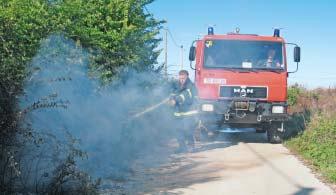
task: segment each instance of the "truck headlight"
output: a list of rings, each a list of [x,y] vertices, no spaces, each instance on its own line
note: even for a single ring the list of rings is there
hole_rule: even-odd
[[[214,111],[214,106],[211,104],[202,104],[202,111],[210,112]]]
[[[272,106],[272,113],[281,114],[279,113],[284,113],[284,106]]]

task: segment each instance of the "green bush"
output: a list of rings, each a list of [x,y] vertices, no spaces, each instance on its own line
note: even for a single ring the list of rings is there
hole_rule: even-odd
[[[144,12],[145,6],[154,0],[127,0],[123,1],[113,0],[108,1],[104,0],[63,0],[62,3],[55,5],[54,13],[51,18],[57,30],[65,33],[69,38],[73,39],[79,44],[89,50],[92,55],[91,67],[100,72],[103,79],[108,81],[114,76],[118,76],[121,67],[125,67],[140,71],[145,70],[150,70],[154,69],[154,65],[161,50],[155,50],[159,43],[160,39],[156,38],[160,30],[162,21],[155,20],[153,16],[148,13]]]
[[[37,51],[40,44],[40,40],[46,37],[49,33],[51,29],[48,19],[49,13],[48,8],[43,0],[26,1],[16,0],[1,0],[0,7],[0,52],[0,81],[9,93],[15,93],[21,86],[26,74],[25,70],[26,66]]]
[[[23,81],[27,74],[26,68],[30,61],[35,55],[40,45],[40,41],[54,33],[61,33],[74,40],[81,46],[88,49],[92,56],[91,67],[98,71],[103,79],[108,80],[117,75],[121,67],[126,67],[141,71],[153,69],[160,51],[156,49],[161,39],[157,38],[158,33],[161,28],[162,21],[157,20],[150,14],[145,11],[145,6],[154,1],[152,0],[127,0],[123,1],[115,0],[57,0],[53,1],[43,0],[30,0],[26,1],[18,0],[0,0],[0,81],[11,93],[15,93],[20,90]]]
[[[287,123],[290,131],[292,132],[291,136],[299,134],[296,137],[289,140],[285,143],[289,148],[300,155],[309,162],[327,178],[331,182],[336,183],[336,103],[336,88],[320,88],[309,90],[297,85],[295,85],[288,88],[288,99],[292,115],[291,120]]]
[[[289,148],[297,152],[312,163],[313,166],[315,167],[325,175],[328,180],[335,183],[336,181],[336,119],[332,118],[324,118],[320,116],[316,116],[309,125],[308,129],[299,136],[288,141],[286,144]]]
[[[299,96],[301,92],[301,90],[299,86],[297,85],[292,85],[294,86],[290,86],[287,91],[288,102],[289,106],[295,105],[297,102]]]
[[[78,45],[84,47],[90,52],[92,59],[90,64],[92,72],[97,73],[105,83],[111,81],[111,79],[119,76],[120,70],[134,69],[138,71],[149,70],[154,70],[157,58],[160,51],[156,49],[160,40],[157,36],[161,27],[162,21],[157,20],[150,14],[145,11],[145,6],[154,1],[152,0],[126,0],[124,1],[114,0],[29,0],[25,1],[19,0],[0,0],[0,101],[0,121],[1,133],[6,131],[13,121],[13,113],[16,106],[16,98],[21,93],[24,80],[29,73],[27,67],[39,48],[41,41],[53,34],[63,34],[69,38],[75,40]]]
[[[25,187],[19,186],[18,177],[14,155],[5,151],[19,151],[23,146],[15,142],[18,134],[27,134],[32,130],[22,129],[17,125],[21,123],[20,112],[17,100],[23,91],[24,81],[27,76],[30,63],[40,47],[41,42],[53,34],[61,34],[76,41],[77,45],[84,48],[91,54],[91,70],[99,75],[104,82],[110,82],[112,78],[118,77],[120,70],[133,69],[138,71],[149,70],[155,70],[156,61],[160,51],[156,49],[160,41],[157,36],[161,27],[162,21],[157,20],[146,11],[146,6],[154,0],[33,0],[0,0],[0,120],[0,172],[2,176],[0,180],[0,189],[2,193],[10,192],[14,194],[15,190]],[[75,168],[75,164],[71,159],[59,166],[66,165],[71,166],[70,173],[73,177],[79,174]],[[89,177],[74,177],[81,184],[85,185],[90,182]],[[67,176],[62,169],[54,175]],[[57,187],[51,194],[59,192]],[[65,169],[65,173],[69,173],[69,169]],[[63,188],[55,180],[58,187]],[[95,185],[86,187],[95,188]]]

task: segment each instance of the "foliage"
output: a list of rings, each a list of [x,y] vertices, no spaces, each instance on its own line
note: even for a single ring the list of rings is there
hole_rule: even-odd
[[[289,106],[292,106],[296,104],[297,102],[298,96],[299,98],[300,93],[302,93],[302,91],[298,85],[292,85],[294,86],[290,86],[287,91],[288,95],[287,93],[288,102]]]
[[[48,14],[48,9],[42,0],[29,1],[11,0],[13,1],[0,0],[0,71],[0,136],[4,139],[8,139],[8,135],[13,133],[9,130],[13,128],[16,109],[16,95],[19,92],[26,74],[25,69],[26,65],[35,54],[39,46],[40,40],[44,38],[49,31],[47,18]]]
[[[291,109],[292,113],[292,118],[289,122],[296,131],[296,132],[300,132],[299,135],[287,141],[286,145],[292,150],[303,156],[306,159],[330,181],[336,184],[336,117],[336,88],[331,88],[325,89],[321,88],[310,90],[305,89],[301,86],[299,89],[294,87],[296,91],[300,91],[296,97],[296,100]]]
[[[27,64],[35,54],[40,45],[40,41],[52,33],[59,32],[63,33],[70,38],[75,40],[79,45],[89,49],[92,55],[92,67],[100,73],[103,79],[108,80],[114,76],[118,76],[121,67],[125,67],[137,70],[152,70],[160,51],[155,50],[159,43],[160,39],[156,38],[161,27],[162,21],[158,21],[150,14],[145,12],[146,6],[154,0],[126,0],[122,1],[118,0],[62,0],[49,2],[45,0],[31,0],[27,1],[15,0],[0,0],[0,24],[0,42],[2,46],[0,49],[0,81],[6,87],[10,88],[11,93],[16,92],[21,86],[26,74],[25,69]]]
[[[100,72],[103,79],[106,81],[110,80],[113,76],[118,76],[120,70],[126,70],[119,67],[121,67],[140,71],[145,70],[152,70],[160,51],[155,51],[160,39],[155,38],[159,33],[161,21],[154,19],[152,15],[144,12],[145,6],[153,1],[151,0],[126,0],[122,1],[116,0],[109,1],[103,0],[90,0],[86,1],[80,0],[64,0],[55,6],[54,13],[52,17],[57,30],[65,33],[69,38],[73,39],[80,45],[88,48],[92,55],[92,67]]]
[[[0,179],[0,192],[6,194],[25,194],[29,193],[40,194],[97,194],[100,180],[92,180],[88,174],[78,169],[76,159],[83,159],[87,158],[86,153],[79,149],[77,139],[73,138],[69,132],[65,131],[66,141],[61,141],[54,135],[46,130],[40,131],[33,129],[29,123],[24,126],[19,126],[13,123],[13,128],[15,128],[15,136],[7,136],[6,140],[2,139],[0,145],[1,150],[0,157],[0,175],[3,175]],[[28,114],[39,109],[67,109],[68,103],[57,99],[53,94],[31,104],[17,114],[16,119],[20,121]]]
[[[0,44],[0,80],[2,87],[6,89],[7,92],[11,94],[16,92],[21,86],[26,74],[25,69],[26,65],[35,54],[40,44],[40,40],[46,37],[51,31],[48,19],[49,12],[47,7],[43,0],[26,1],[14,0],[9,1],[1,0],[0,9]]]
[[[3,176],[0,181],[0,189],[10,193],[14,193],[13,189],[17,189],[20,163],[20,155],[14,152],[24,145],[16,138],[23,135],[24,141],[41,146],[40,138],[31,137],[33,130],[28,128],[24,129],[20,127],[25,112],[30,110],[19,110],[17,99],[22,93],[25,78],[29,75],[28,68],[33,58],[40,47],[41,41],[53,34],[62,34],[76,41],[77,46],[86,48],[91,54],[91,69],[93,73],[98,73],[104,82],[109,82],[113,78],[118,77],[121,70],[133,69],[137,71],[153,70],[160,51],[156,49],[160,40],[156,38],[163,22],[157,20],[146,11],[146,6],[154,0],[29,0],[25,1],[19,0],[0,0],[0,123],[0,169]],[[96,188],[95,184],[91,184],[89,177],[75,169],[76,165],[72,151],[69,151],[69,155],[64,162],[60,162],[57,170],[53,173],[54,181],[49,193],[58,193],[60,189],[64,189],[63,183],[57,182],[68,181],[75,182],[79,185],[86,186],[88,190]],[[58,106],[53,101],[42,105],[38,104],[31,105],[31,109],[46,107],[53,109]]]
[[[291,149],[297,152],[312,163],[316,168],[322,172],[322,174],[326,176],[329,181],[336,183],[336,119],[325,118],[321,116],[314,122],[310,123],[310,124],[307,130],[299,136],[293,139],[286,143]]]

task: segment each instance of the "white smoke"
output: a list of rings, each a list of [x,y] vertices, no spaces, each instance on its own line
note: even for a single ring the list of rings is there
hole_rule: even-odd
[[[131,116],[146,107],[159,102],[170,94],[168,84],[162,80],[157,73],[138,73],[134,71],[126,71],[123,76],[125,83],[115,83],[110,86],[102,86],[98,78],[90,78],[90,53],[62,35],[52,35],[43,42],[38,53],[31,63],[31,75],[26,84],[24,96],[21,101],[21,108],[29,110],[24,126],[29,126],[34,134],[41,136],[40,142],[37,147],[33,144],[26,144],[25,155],[46,154],[31,160],[25,159],[26,164],[21,165],[26,177],[36,177],[49,176],[59,160],[66,157],[67,145],[70,139],[76,147],[85,152],[77,161],[79,168],[95,178],[103,178],[120,177],[130,169],[133,161],[141,155],[153,153],[159,145],[164,149],[163,145],[176,136],[173,125],[172,110],[165,104],[158,109],[135,120],[130,120]],[[27,165],[36,167],[35,175],[28,172]]]

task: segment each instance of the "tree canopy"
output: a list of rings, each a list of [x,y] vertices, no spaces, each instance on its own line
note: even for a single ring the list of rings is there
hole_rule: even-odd
[[[7,152],[11,149],[23,146],[14,141],[19,134],[28,135],[26,139],[33,143],[29,136],[30,130],[21,132],[19,125],[21,121],[17,98],[22,91],[23,84],[34,58],[41,49],[41,43],[56,35],[74,40],[77,46],[85,49],[89,55],[91,71],[98,73],[103,82],[108,82],[119,75],[121,70],[130,69],[138,71],[155,70],[156,60],[160,51],[156,49],[160,41],[158,35],[162,22],[156,19],[147,11],[146,6],[154,0],[0,0],[0,129],[0,162],[2,178],[0,182],[0,192],[11,192],[16,188],[15,184],[18,179],[13,154]],[[74,154],[70,152],[68,161],[58,167],[74,167]],[[93,188],[87,185],[88,181],[83,179],[85,187]],[[76,171],[67,174],[78,175]],[[59,45],[61,50],[66,45]],[[74,151],[76,156],[78,152]],[[83,180],[77,178],[80,182]]]
[[[54,33],[60,33],[76,41],[77,44],[87,49],[92,54],[91,67],[100,72],[102,79],[107,80],[117,75],[121,67],[130,68],[140,71],[153,69],[160,51],[156,49],[160,40],[157,36],[161,27],[162,21],[157,20],[146,10],[146,6],[154,1],[152,0],[29,0],[25,1],[19,0],[0,0],[0,77],[1,87],[13,92],[17,91],[21,87],[22,82],[26,75],[26,68],[30,61],[34,56],[39,48],[41,40]]]

